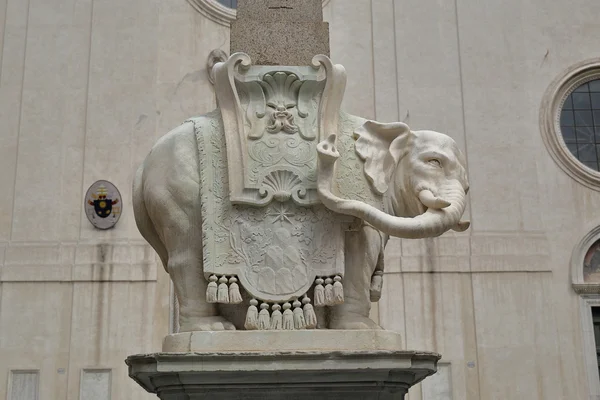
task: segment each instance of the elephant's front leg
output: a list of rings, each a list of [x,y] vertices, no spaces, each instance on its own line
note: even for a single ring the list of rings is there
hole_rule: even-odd
[[[329,325],[330,329],[382,329],[368,317],[371,307],[370,294],[371,279],[376,266],[379,254],[383,249],[382,240],[379,232],[370,226],[365,226],[357,232],[346,232],[345,247],[344,300],[343,304],[332,307],[331,316]]]

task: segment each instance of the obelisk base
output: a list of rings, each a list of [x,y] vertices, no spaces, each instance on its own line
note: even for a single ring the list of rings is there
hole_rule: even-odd
[[[339,399],[382,400],[403,399],[409,388],[435,372],[440,355],[436,353],[396,350],[388,348],[393,344],[395,333],[382,331],[350,331],[319,330],[321,331],[263,332],[198,332],[183,334],[190,338],[206,338],[205,343],[224,343],[237,337],[237,349],[227,351],[210,346],[184,353],[167,352],[127,357],[129,375],[145,389],[163,400],[198,400],[202,399],[221,400],[302,400]],[[278,337],[277,342],[289,344],[285,347],[300,347],[300,343],[293,341],[303,336],[304,332],[320,335],[326,344],[329,339],[338,338],[334,349],[315,350],[319,341],[314,340],[307,344],[308,350],[282,350],[270,345],[264,346],[264,335]],[[362,338],[359,350],[344,349],[343,343],[353,346]],[[351,337],[349,343],[343,338],[347,334]],[[169,336],[164,343],[168,346]],[[190,339],[189,346],[194,347]]]

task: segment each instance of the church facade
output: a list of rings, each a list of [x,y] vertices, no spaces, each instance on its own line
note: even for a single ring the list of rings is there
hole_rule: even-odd
[[[469,230],[426,240],[390,240],[386,250],[383,294],[371,317],[385,328],[402,333],[405,348],[441,352],[439,372],[411,390],[409,400],[514,399],[600,399],[596,334],[600,334],[600,98],[599,1],[593,0],[562,2],[508,0],[501,2],[466,0],[427,2],[412,0],[324,0],[323,11],[330,30],[331,60],[346,67],[348,78],[343,110],[383,122],[404,121],[413,129],[431,129],[451,135],[467,156],[470,189],[466,217],[472,224]],[[130,354],[159,351],[163,337],[178,328],[170,281],[156,255],[137,230],[133,216],[131,185],[136,170],[157,139],[188,118],[206,113],[217,107],[209,69],[221,53],[229,54],[229,24],[235,17],[236,1],[198,0],[5,0],[0,7],[0,259],[0,399],[20,400],[97,399],[153,399],[129,378],[124,360]]]

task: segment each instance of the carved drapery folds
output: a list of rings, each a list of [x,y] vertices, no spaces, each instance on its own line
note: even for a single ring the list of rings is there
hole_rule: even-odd
[[[265,66],[252,66],[249,56],[243,53],[236,53],[225,62],[216,64],[213,71],[218,102],[222,112],[227,144],[227,155],[229,160],[236,160],[235,164],[229,166],[230,200],[235,204],[263,206],[273,201],[286,201],[291,199],[298,205],[306,206],[318,204],[316,176],[316,144],[327,136],[327,132],[336,132],[342,97],[345,87],[345,69],[341,66],[334,66],[326,56],[315,56],[312,66],[303,67]]]

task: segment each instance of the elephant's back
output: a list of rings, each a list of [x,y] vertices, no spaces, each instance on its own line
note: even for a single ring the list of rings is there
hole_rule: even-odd
[[[207,115],[188,120],[159,139],[142,165],[143,172],[142,174],[143,196],[151,214],[155,211],[164,212],[163,207],[173,201],[177,201],[178,208],[187,208],[191,211],[199,206],[200,158],[199,154],[197,132],[202,130],[197,128],[206,125],[210,125],[217,116],[212,113]]]
[[[199,168],[200,159],[199,161],[198,135],[211,130],[201,128],[220,124],[220,113],[214,111],[203,116],[188,119],[183,123],[160,138],[153,147],[143,164],[145,174],[148,178],[156,176],[165,179],[174,181],[193,177],[196,182],[198,182]]]
[[[195,143],[194,123],[191,119],[186,121],[163,136],[155,143],[146,159],[144,163],[144,167],[152,167],[156,164],[160,164],[170,162],[176,162],[177,155],[188,157],[197,152],[197,147]]]

